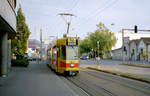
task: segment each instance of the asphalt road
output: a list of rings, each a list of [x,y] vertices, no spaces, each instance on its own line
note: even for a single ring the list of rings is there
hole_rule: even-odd
[[[125,78],[118,76],[113,75],[106,73],[96,71],[88,69],[81,69],[80,75],[79,73],[76,77],[68,77],[68,81],[69,80],[75,84],[80,87],[84,90],[89,94],[92,96],[150,96],[150,84],[149,84],[142,82]]]

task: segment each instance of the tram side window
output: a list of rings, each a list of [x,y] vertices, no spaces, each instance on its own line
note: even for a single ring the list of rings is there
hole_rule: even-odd
[[[60,57],[60,51],[59,53],[60,49],[58,47],[57,50],[57,57]]]
[[[54,51],[53,56],[54,60],[56,60],[56,52],[57,52],[55,48],[54,50],[53,53]]]
[[[66,48],[67,47],[63,46],[61,48],[61,57],[62,59],[66,59]]]

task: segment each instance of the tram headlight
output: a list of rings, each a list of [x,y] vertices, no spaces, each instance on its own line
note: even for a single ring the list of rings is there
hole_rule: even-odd
[[[74,64],[70,64],[70,67],[74,67],[75,65]]]

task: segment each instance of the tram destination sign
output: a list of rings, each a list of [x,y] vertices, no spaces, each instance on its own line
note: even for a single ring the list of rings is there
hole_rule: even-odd
[[[73,45],[76,45],[76,42],[68,42],[68,44],[66,44],[71,46]]]
[[[78,42],[75,38],[68,38],[67,43],[67,45],[74,46],[72,45],[77,45],[77,41]]]

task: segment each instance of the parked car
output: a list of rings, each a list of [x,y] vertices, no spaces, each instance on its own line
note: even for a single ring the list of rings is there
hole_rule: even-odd
[[[28,57],[28,59],[29,61],[33,61],[33,58],[32,57]]]
[[[79,58],[82,60],[87,60],[88,58],[88,56],[84,55],[83,55]]]

